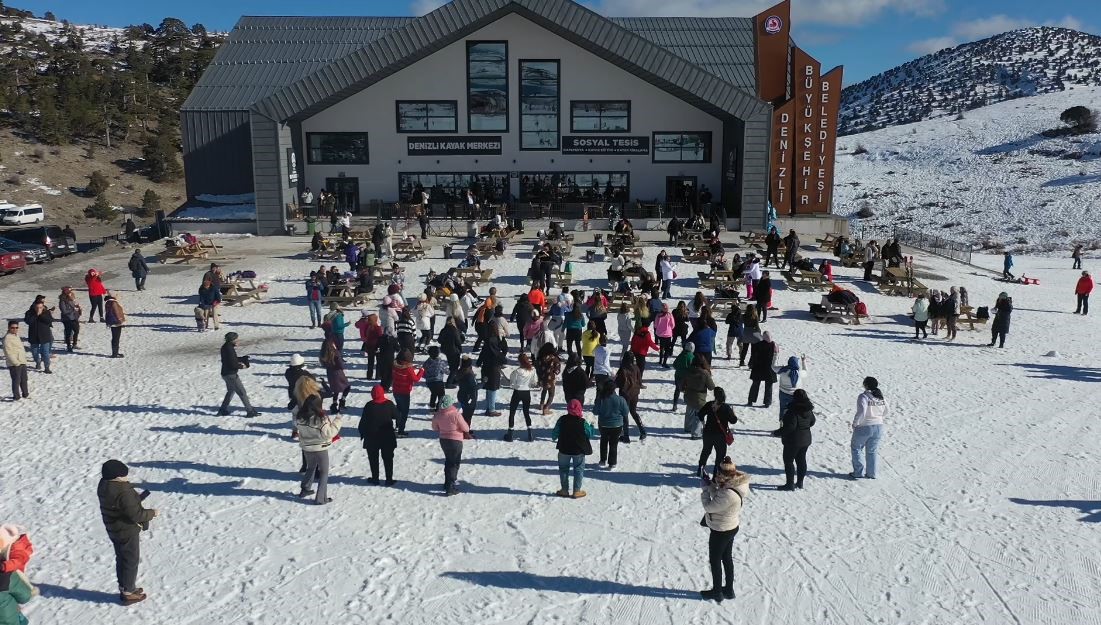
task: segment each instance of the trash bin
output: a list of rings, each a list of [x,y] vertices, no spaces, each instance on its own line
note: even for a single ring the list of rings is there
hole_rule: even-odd
[[[590,263],[595,262],[596,258],[596,251],[591,249],[586,251],[586,261]]]
[[[316,220],[311,218],[306,220],[307,228],[307,234],[312,237],[316,232]]]
[[[467,222],[467,238],[476,238],[478,234],[478,227],[476,221],[471,220]]]
[[[594,234],[594,247],[599,248],[603,246],[604,234]]]
[[[453,250],[453,245],[444,245],[442,249],[443,249],[443,259],[447,260],[451,258]]]
[[[296,225],[294,224],[288,224],[286,227],[286,233],[290,236],[294,236],[296,233]]]

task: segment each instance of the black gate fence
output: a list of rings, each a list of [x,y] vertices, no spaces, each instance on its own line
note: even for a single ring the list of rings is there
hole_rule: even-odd
[[[674,215],[684,220],[691,215],[692,209],[686,202],[650,202],[636,201],[611,203],[529,202],[516,202],[510,205],[507,213],[510,218],[519,218],[525,220],[544,220],[548,219],[581,220],[586,213],[591,221],[608,220],[614,214],[632,219],[671,219]],[[453,218],[457,221],[475,220],[482,221],[490,219],[494,213],[500,211],[501,205],[489,203],[473,208],[465,203],[431,203],[429,207],[429,215],[434,220]],[[361,204],[358,214],[366,218],[387,221],[391,220],[414,219],[415,205],[370,200]],[[703,214],[709,215],[706,206]],[[316,208],[310,214],[316,216]]]
[[[920,249],[941,256],[969,264],[971,264],[972,256],[972,246],[966,243],[954,241],[926,233],[902,228],[895,228],[893,236],[898,239],[900,243]]]

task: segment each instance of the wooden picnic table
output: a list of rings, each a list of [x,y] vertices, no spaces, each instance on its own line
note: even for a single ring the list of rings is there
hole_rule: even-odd
[[[157,253],[156,257],[159,263],[164,264],[169,260],[176,260],[175,264],[185,263],[190,264],[191,260],[196,259],[208,259],[211,250],[205,248],[199,243],[194,243],[182,246],[176,245],[169,245],[163,250]]]
[[[231,277],[224,281],[221,286],[222,296],[222,302],[227,305],[234,305],[243,306],[252,303],[262,301],[262,296],[264,289],[257,285],[255,279],[249,278]]]
[[[482,269],[479,267],[465,267],[455,269],[455,275],[476,286],[482,283],[487,283],[491,281],[493,276],[493,269]]]
[[[929,288],[914,277],[911,269],[900,267],[887,267],[880,279],[879,286],[880,290],[886,295],[914,296],[920,293],[927,293]]]
[[[821,238],[817,238],[816,240],[819,244],[818,250],[826,250],[832,248],[838,241],[840,237],[836,234],[828,233]]]
[[[642,248],[636,247],[625,247],[620,250],[621,255],[628,258],[636,258],[641,259],[643,256],[643,252]],[[604,248],[606,257],[610,258],[614,256],[613,251],[612,253],[613,246],[606,245]]]
[[[825,280],[822,274],[816,271],[799,271],[797,272],[785,271],[781,273],[787,281],[787,285],[789,289],[797,291],[811,291],[823,289],[830,289],[834,286]]]
[[[415,239],[408,241],[397,241],[393,242],[392,246],[394,258],[407,261],[413,261],[423,259],[426,253],[425,250],[421,244],[420,240]]]
[[[322,300],[324,305],[335,303],[339,305],[347,305],[358,306],[366,303],[369,293],[356,293],[357,282],[351,281],[342,283],[327,285],[325,293]]]
[[[971,331],[975,331],[975,324],[985,325],[989,320],[989,318],[979,318],[975,316],[975,310],[973,306],[967,305],[969,306],[961,306],[961,314],[958,323],[963,324],[968,324]]]

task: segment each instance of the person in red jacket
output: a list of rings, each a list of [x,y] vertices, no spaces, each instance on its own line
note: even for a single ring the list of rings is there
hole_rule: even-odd
[[[393,391],[394,399],[398,409],[397,428],[397,437],[402,438],[408,437],[405,430],[410,408],[410,398],[413,386],[424,378],[425,370],[413,364],[413,355],[411,351],[406,349],[399,354],[398,359],[393,368]]]
[[[92,268],[86,273],[85,280],[88,289],[90,302],[90,315],[87,323],[93,322],[96,310],[98,309],[100,316],[100,321],[104,322],[104,297],[107,293],[107,290],[101,279],[101,275],[96,269]]]
[[[630,351],[636,355],[636,362],[638,365],[640,378],[645,369],[646,357],[650,350],[658,351],[660,348],[654,341],[652,337],[648,326],[643,325],[636,330],[630,342]]]
[[[1075,313],[1084,315],[1088,314],[1088,304],[1089,296],[1094,287],[1094,282],[1088,270],[1083,272],[1077,283],[1075,291],[1077,298],[1077,307]]]
[[[358,330],[362,343],[362,350],[367,359],[366,378],[370,380],[375,379],[375,363],[379,348],[379,344],[383,331],[377,314],[363,311],[361,318],[355,325]]]

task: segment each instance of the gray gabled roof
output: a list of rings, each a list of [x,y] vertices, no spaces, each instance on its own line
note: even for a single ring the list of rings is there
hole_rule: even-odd
[[[254,17],[246,16],[241,18],[224,42],[183,105],[182,111],[219,110],[245,110],[274,91],[320,69],[333,61],[359,49],[378,38],[407,24],[415,18],[380,17]]]
[[[730,113],[742,119],[767,112],[769,106],[752,93],[726,81],[571,0],[454,0],[448,4],[380,37],[363,47],[274,92],[255,104],[251,109],[272,119],[285,120],[308,117],[457,41],[509,13],[514,12],[701,108],[718,113]]]
[[[668,18],[638,17],[634,18],[610,18],[612,22],[640,36],[735,86],[754,94],[758,93],[755,58],[754,19],[729,17],[717,18]]]

